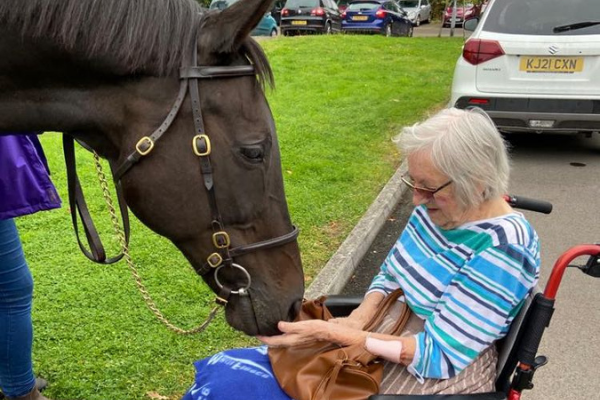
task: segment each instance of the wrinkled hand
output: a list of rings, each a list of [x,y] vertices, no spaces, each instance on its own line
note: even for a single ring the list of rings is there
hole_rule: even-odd
[[[317,341],[326,341],[336,343],[340,345],[350,345],[358,343],[363,343],[366,337],[367,333],[358,329],[351,328],[340,323],[328,322],[320,320],[308,320],[310,321],[290,322],[279,322],[278,327],[284,334],[270,337],[258,336],[257,338],[266,345],[273,347],[283,347],[296,346],[311,343]]]
[[[332,319],[329,320],[329,322],[335,323],[346,326],[352,328],[362,330],[365,325],[369,322],[374,312],[368,307],[362,306],[352,311],[348,317],[344,317]]]
[[[364,326],[364,322],[355,318],[350,317],[345,317],[330,319],[328,322],[335,324],[337,324],[350,328],[356,329],[360,329]]]

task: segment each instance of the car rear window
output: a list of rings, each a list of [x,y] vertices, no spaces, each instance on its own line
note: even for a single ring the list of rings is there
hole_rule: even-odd
[[[404,1],[399,1],[400,6],[404,8],[414,8],[418,7],[418,0],[406,0]]]
[[[310,8],[319,7],[319,0],[288,0],[286,3],[285,8]]]
[[[381,4],[377,2],[355,2],[350,4],[349,5],[347,9],[347,10],[352,11],[368,11],[372,10],[377,9],[381,6]]]
[[[222,10],[228,7],[232,4],[238,0],[213,0],[210,5],[208,9],[217,9]]]
[[[600,3],[596,0],[496,0],[487,11],[489,12],[483,30],[493,32],[512,34],[539,35],[581,35],[600,34],[600,24],[593,24],[600,21]]]

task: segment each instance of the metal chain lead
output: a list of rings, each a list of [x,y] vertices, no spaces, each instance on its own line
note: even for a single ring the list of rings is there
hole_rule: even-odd
[[[178,334],[184,335],[188,335],[202,332],[214,318],[219,310],[220,306],[215,306],[210,312],[205,321],[200,325],[194,328],[187,330],[178,327],[172,324],[162,313],[158,308],[156,304],[151,297],[130,257],[127,244],[123,230],[120,226],[108,187],[107,181],[100,162],[100,158],[96,152],[94,152],[94,157],[96,169],[105,201],[109,210],[115,233],[118,239],[124,255],[125,260],[131,272],[137,286],[146,304],[160,322],[161,322],[169,329]]]

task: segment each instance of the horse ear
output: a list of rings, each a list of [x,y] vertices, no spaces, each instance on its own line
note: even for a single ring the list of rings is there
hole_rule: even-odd
[[[210,10],[204,17],[202,25],[198,34],[198,38],[199,48],[202,54],[207,54],[206,52],[213,54],[222,53],[226,54],[236,52],[265,14],[272,7],[273,0],[239,0],[227,8],[221,11]]]

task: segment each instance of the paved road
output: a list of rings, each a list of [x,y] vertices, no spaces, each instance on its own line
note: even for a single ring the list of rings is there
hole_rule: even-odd
[[[521,135],[508,138],[512,145],[513,171],[510,193],[549,200],[555,205],[552,215],[545,215],[525,212],[537,230],[542,242],[542,285],[544,285],[556,258],[566,249],[577,244],[600,242],[600,134],[588,139],[577,136],[561,136]],[[565,400],[600,399],[600,381],[597,377],[596,363],[600,358],[600,343],[596,330],[600,325],[600,281],[586,276],[575,270],[568,270],[559,291],[554,316],[550,327],[546,332],[540,353],[549,357],[549,364],[538,371],[535,380],[536,388],[523,396],[526,400],[558,399]],[[403,199],[379,235],[376,245],[372,246],[360,265],[354,279],[346,287],[343,293],[352,294],[362,293],[406,221],[406,217],[410,209],[410,199]]]

